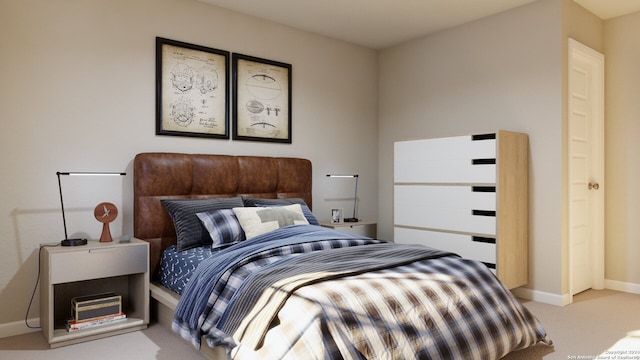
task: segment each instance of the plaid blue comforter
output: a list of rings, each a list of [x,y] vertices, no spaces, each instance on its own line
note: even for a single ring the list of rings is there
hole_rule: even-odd
[[[234,358],[255,357],[263,359],[299,358],[312,359],[385,359],[415,357],[429,358],[498,359],[511,351],[527,347],[541,341],[551,343],[540,323],[524,308],[484,265],[424,248],[403,248],[414,254],[401,260],[387,261],[373,255],[391,253],[404,247],[382,241],[359,237],[329,229],[306,225],[286,227],[236,245],[210,259],[203,261],[193,274],[183,293],[175,314],[172,329],[199,348],[202,337],[211,346],[224,346]],[[350,258],[359,259],[365,257],[369,267],[350,263]],[[333,265],[322,266],[317,263],[329,263],[325,254],[332,254]],[[261,284],[255,291],[256,278]],[[273,298],[280,298],[280,302],[273,304]]]

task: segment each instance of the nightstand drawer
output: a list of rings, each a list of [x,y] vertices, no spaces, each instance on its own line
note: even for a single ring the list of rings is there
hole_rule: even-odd
[[[115,245],[111,246],[105,246],[93,247],[83,250],[52,253],[50,259],[50,274],[51,284],[56,284],[61,283],[99,278],[111,277],[146,272],[148,268],[148,250],[146,245],[133,246],[121,245]]]
[[[359,221],[360,222],[328,223],[321,223],[321,226],[337,230],[355,235],[366,236],[366,237],[375,238],[377,237],[377,223],[373,222]]]

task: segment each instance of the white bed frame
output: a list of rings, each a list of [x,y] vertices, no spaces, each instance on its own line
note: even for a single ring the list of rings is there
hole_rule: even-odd
[[[174,313],[178,303],[180,296],[174,292],[166,288],[159,284],[151,282],[150,286],[151,300],[150,309],[152,321],[156,321],[163,326],[173,332],[171,328]],[[208,359],[215,360],[222,360],[226,359],[226,353],[224,348],[220,347],[212,348],[206,345],[203,339],[202,345],[199,352]],[[195,347],[193,351],[198,351]]]

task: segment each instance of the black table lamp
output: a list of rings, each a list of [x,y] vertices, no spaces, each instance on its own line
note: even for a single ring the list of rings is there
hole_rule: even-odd
[[[352,218],[344,218],[343,221],[346,222],[358,222],[359,220],[357,217],[357,199],[358,183],[359,175],[357,174],[328,174],[325,176],[335,178],[355,178],[355,187],[354,198],[353,203],[354,201],[353,210],[353,214]]]
[[[70,246],[87,245],[87,239],[83,238],[75,238],[69,239],[67,232],[66,221],[63,198],[60,176],[125,176],[127,173],[107,172],[56,172],[58,180],[60,199],[62,212],[63,224],[64,229],[65,239],[61,241],[61,246]]]

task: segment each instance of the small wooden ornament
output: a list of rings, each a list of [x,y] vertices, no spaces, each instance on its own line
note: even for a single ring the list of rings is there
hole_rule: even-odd
[[[116,218],[118,213],[117,207],[113,204],[108,202],[104,202],[97,205],[94,211],[94,216],[99,222],[103,223],[103,228],[99,242],[109,242],[113,241],[110,231],[109,223],[113,222]]]

